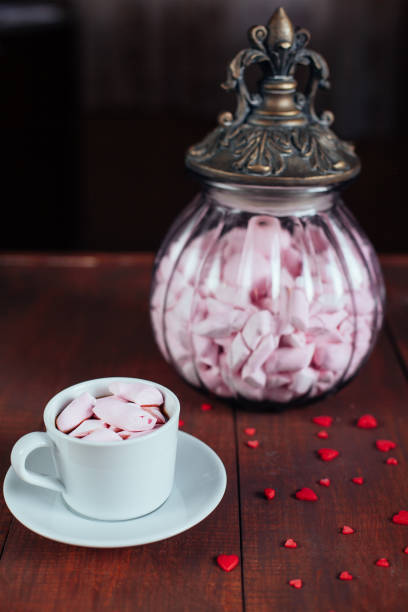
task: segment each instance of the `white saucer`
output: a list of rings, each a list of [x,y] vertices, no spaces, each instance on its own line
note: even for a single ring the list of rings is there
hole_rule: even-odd
[[[124,521],[102,521],[89,519],[77,514],[68,508],[59,493],[31,485],[22,481],[10,466],[5,478],[3,491],[5,500],[10,511],[20,522],[34,532],[56,541],[74,545],[103,548],[123,547],[145,544],[165,539],[185,531],[200,522],[214,510],[222,498],[226,487],[226,474],[224,466],[217,454],[205,444],[196,438],[183,432],[179,432],[174,487],[168,500],[157,510],[141,518]],[[55,475],[48,449],[42,448],[33,452],[27,460],[27,467],[44,474]]]

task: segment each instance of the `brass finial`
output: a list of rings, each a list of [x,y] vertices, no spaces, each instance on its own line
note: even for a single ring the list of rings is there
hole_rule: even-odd
[[[283,49],[287,49],[292,46],[294,38],[294,28],[283,7],[280,7],[274,12],[267,25],[269,31],[267,44],[270,50],[274,49],[275,45],[279,46]]]
[[[267,185],[283,185],[328,184],[344,181],[356,175],[361,166],[352,146],[341,140],[329,128],[334,118],[332,112],[326,111],[319,115],[315,110],[314,101],[318,89],[329,87],[329,68],[324,58],[318,53],[307,48],[310,38],[309,31],[294,26],[281,6],[274,13],[266,25],[253,26],[248,33],[250,47],[239,52],[228,66],[226,82],[222,84],[224,89],[235,92],[237,96],[237,106],[235,114],[228,112],[219,115],[217,128],[200,143],[190,148],[186,158],[187,166],[208,178],[215,180]],[[258,64],[264,74],[256,94],[248,90],[245,80],[245,69],[254,64]],[[309,67],[309,78],[303,91],[298,90],[294,75],[298,64]]]

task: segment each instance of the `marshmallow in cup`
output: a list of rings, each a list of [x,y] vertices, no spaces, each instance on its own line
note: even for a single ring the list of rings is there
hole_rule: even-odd
[[[155,510],[164,503],[170,494],[174,481],[178,426],[180,407],[179,400],[173,392],[160,384],[142,379],[111,377],[82,382],[61,391],[49,401],[44,410],[44,421],[47,432],[32,432],[19,439],[12,449],[11,464],[19,477],[30,484],[47,488],[60,493],[67,505],[80,514],[101,520],[123,520],[137,518]],[[150,430],[148,434],[125,440],[98,440],[98,436],[89,439],[73,437],[57,429],[55,422],[57,417],[70,402],[87,391],[92,397],[101,397],[110,394],[109,388],[115,383],[143,383],[159,390],[164,398],[164,409],[168,420],[158,428]],[[29,454],[41,447],[48,447],[59,478],[42,475],[26,469],[25,463]]]

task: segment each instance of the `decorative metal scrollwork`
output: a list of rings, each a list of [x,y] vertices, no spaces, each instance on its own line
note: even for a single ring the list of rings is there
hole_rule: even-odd
[[[329,88],[329,68],[324,58],[319,53],[306,48],[311,36],[307,30],[294,27],[282,7],[274,13],[267,26],[253,26],[248,33],[251,47],[240,51],[229,64],[223,88],[236,93],[237,103],[235,113],[227,112],[221,113],[218,118],[218,127],[202,141],[188,150],[187,164],[198,169],[201,164],[213,160],[212,167],[217,170],[217,176],[234,173],[238,175],[279,176],[286,173],[290,175],[288,168],[291,163],[291,172],[296,167],[297,179],[311,176],[358,171],[359,164],[351,144],[341,141],[329,128],[335,118],[331,112],[325,111],[319,116],[315,109],[315,98],[318,90]],[[263,76],[259,93],[250,93],[245,80],[245,72],[248,67],[257,63],[262,70]],[[298,65],[307,66],[310,70],[304,91],[296,91],[294,76]],[[222,156],[224,165],[222,169],[216,168],[217,160]],[[288,111],[282,113],[282,101],[285,95]],[[230,160],[228,169],[226,159]]]
[[[252,47],[241,51],[234,57],[227,70],[227,79],[221,86],[228,91],[237,91],[237,108],[233,119],[230,113],[220,115],[220,124],[229,127],[233,127],[243,122],[252,108],[258,106],[263,98],[258,94],[250,94],[245,82],[245,70],[251,65],[257,63],[261,65],[265,78],[276,77],[274,78],[293,76],[297,64],[305,65],[310,67],[310,75],[304,92],[297,96],[299,109],[303,111],[311,121],[327,126],[333,122],[334,118],[332,113],[325,111],[319,118],[314,110],[314,101],[318,88],[329,89],[329,69],[326,61],[319,53],[305,48],[311,37],[307,30],[299,28],[294,28],[283,9],[279,9],[272,18],[268,27],[262,26],[255,26],[250,29],[248,34]]]

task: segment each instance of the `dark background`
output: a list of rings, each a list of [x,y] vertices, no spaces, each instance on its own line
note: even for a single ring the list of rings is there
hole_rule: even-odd
[[[237,51],[247,46],[246,32],[251,25],[265,23],[278,5],[265,0],[73,0],[62,2],[0,2],[0,50],[1,250],[152,250],[158,247],[169,224],[200,187],[185,171],[183,160],[186,148],[214,126],[219,111],[235,109],[235,98],[218,87],[225,77],[225,68]],[[331,68],[332,91],[319,94],[322,107],[333,110],[336,117],[334,128],[341,137],[355,141],[364,171],[343,196],[380,252],[408,251],[406,234],[407,200],[405,193],[406,156],[407,0],[286,0],[283,5],[294,23],[310,29],[312,36],[310,47],[324,54]]]

